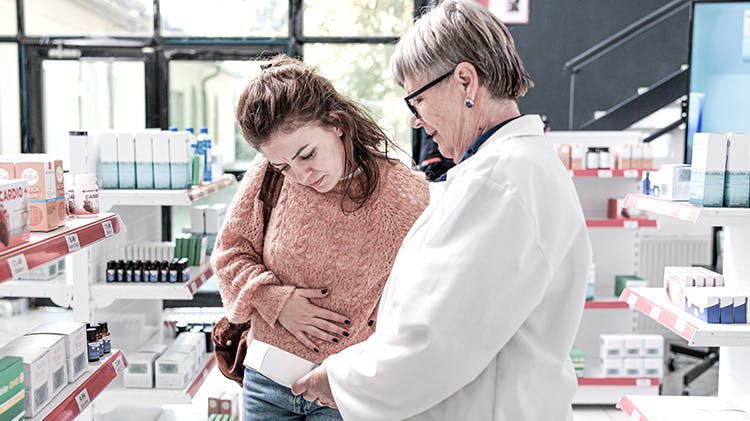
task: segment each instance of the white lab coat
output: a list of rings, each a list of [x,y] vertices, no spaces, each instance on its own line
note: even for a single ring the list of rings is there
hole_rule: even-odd
[[[531,114],[512,121],[492,135],[473,156],[450,170],[446,182],[432,184],[430,204],[405,237],[381,299],[376,332],[367,340],[328,358],[327,369],[333,395],[344,420],[500,420],[505,421],[572,420],[571,403],[577,383],[569,354],[579,323],[584,303],[586,274],[592,255],[584,218],[572,181],[545,136],[540,118]]]

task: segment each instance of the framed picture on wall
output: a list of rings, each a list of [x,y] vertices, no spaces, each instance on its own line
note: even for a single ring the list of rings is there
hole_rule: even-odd
[[[530,10],[530,0],[477,0],[482,4],[502,20],[501,21],[507,25],[528,24],[529,22]]]

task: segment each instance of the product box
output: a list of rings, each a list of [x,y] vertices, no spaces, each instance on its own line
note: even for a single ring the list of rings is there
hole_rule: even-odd
[[[633,275],[615,275],[615,297],[619,297],[626,288],[643,287],[648,287],[648,282],[637,276]]]
[[[748,294],[746,291],[739,293],[742,295],[735,295],[733,299],[733,315],[734,323],[747,323],[747,308]]]
[[[171,186],[172,189],[186,189],[190,188],[192,184],[191,163],[191,147],[190,143],[189,132],[170,132],[169,139],[169,146],[170,150],[169,155]]]
[[[29,220],[29,209],[27,188],[28,184],[26,180],[16,179],[0,181],[0,251],[29,241],[29,233],[30,229]]]
[[[672,303],[679,307],[683,307],[685,302],[685,295],[684,291],[686,287],[690,287],[694,286],[694,280],[691,275],[685,273],[681,267],[667,266],[664,270],[664,286],[668,297]]]
[[[680,164],[664,164],[660,166],[658,173],[658,184],[660,193],[659,197],[663,199],[675,201],[689,201],[690,189],[691,169],[690,165]]]
[[[205,212],[208,206],[204,205],[200,205],[191,207],[190,212],[191,230],[193,233],[202,234],[206,232],[205,219]]]
[[[117,133],[117,151],[118,173],[119,189],[136,189],[135,150],[135,143],[133,133]]]
[[[643,363],[642,376],[649,377],[662,378],[664,374],[664,362],[662,358],[644,358],[642,362]]]
[[[235,392],[224,392],[221,396],[219,400],[219,413],[221,414],[239,417],[239,394]]]
[[[157,357],[161,355],[166,351],[167,347],[165,344],[157,343],[149,343],[145,344],[138,349],[137,352],[148,352],[157,354]]]
[[[625,335],[615,334],[602,334],[600,337],[600,356],[605,359],[614,358],[621,358],[625,356]]]
[[[687,312],[707,323],[720,323],[720,298],[711,290],[715,288],[695,287],[687,287],[684,291],[685,303],[684,307]]]
[[[640,335],[643,340],[643,357],[650,358],[663,357],[664,353],[664,340],[663,336],[654,334],[650,334],[646,335]]]
[[[217,392],[212,392],[208,399],[208,415],[215,414],[220,414],[220,402],[223,394],[222,390]]]
[[[21,336],[11,342],[11,345],[39,348],[45,348],[49,351],[50,365],[50,381],[52,397],[56,396],[68,383],[67,363],[65,346],[65,342],[62,336],[58,335],[44,334]]]
[[[604,377],[622,377],[624,374],[624,360],[619,357],[615,358],[600,358],[600,366]]]
[[[154,364],[159,354],[152,352],[136,352],[128,354],[128,367],[123,376],[124,386],[128,388],[154,388]]]
[[[628,377],[637,377],[642,376],[643,368],[643,358],[624,358],[623,361],[623,376]]]
[[[59,335],[64,338],[65,344],[68,375],[68,381],[73,382],[77,379],[84,373],[88,366],[87,343],[84,323],[74,322],[50,322],[38,326],[30,331],[27,335],[42,334],[50,334]]]
[[[624,335],[624,345],[623,349],[625,357],[632,358],[642,357],[644,344],[643,338],[639,335]]]
[[[154,175],[154,189],[171,189],[170,164],[170,154],[169,131],[162,131],[157,133],[152,134],[153,165]]]
[[[642,164],[643,157],[643,153],[642,144],[638,143],[630,145],[630,155],[631,159],[630,164],[632,169],[644,169],[643,162]]]
[[[745,208],[750,207],[750,133],[732,133],[728,135],[727,147],[726,166],[724,184],[724,207],[740,207]]]
[[[17,178],[15,175],[15,164],[13,161],[2,156],[0,156],[0,181],[3,181]]]
[[[215,205],[205,208],[204,212],[205,218],[205,233],[210,234],[218,234],[221,227],[226,216],[227,210],[227,204],[215,204]]]
[[[631,169],[631,149],[630,145],[626,144],[620,145],[614,145],[615,169]]]
[[[0,348],[0,357],[10,356],[23,358],[23,380],[24,384],[26,416],[31,417],[35,416],[50,400],[52,396],[50,384],[50,357],[47,348],[12,347],[10,344]]]
[[[153,151],[152,146],[152,134],[148,132],[135,133],[135,154],[136,176],[136,187],[139,189],[154,189]]]
[[[15,170],[17,175],[28,182],[29,220],[30,230],[34,232],[45,232],[58,228],[61,223],[58,212],[58,197],[54,161],[39,156],[29,159],[15,162]]]
[[[727,135],[718,133],[695,133],[693,139],[691,171],[690,204],[707,207],[721,207],[723,203],[724,182],[727,147]]]
[[[0,420],[4,421],[17,420],[23,418],[25,411],[25,401],[24,378],[23,374],[24,370],[23,358],[10,356],[0,358]]]
[[[56,197],[57,209],[57,215],[59,222],[59,226],[63,226],[66,224],[67,212],[66,208],[67,204],[65,197],[65,189],[64,176],[63,161],[58,159],[54,159],[53,162],[55,174]]]
[[[155,384],[157,388],[172,389],[182,389],[188,386],[190,379],[191,372],[192,356],[188,354],[180,352],[175,352],[167,351],[156,360],[156,367]]]
[[[84,131],[69,131],[70,156],[70,170],[71,178],[78,174],[97,174],[99,161],[99,133]]]
[[[106,131],[98,134],[98,142],[100,160],[98,164],[97,175],[103,189],[119,189],[118,168],[118,156],[117,135],[113,132]]]

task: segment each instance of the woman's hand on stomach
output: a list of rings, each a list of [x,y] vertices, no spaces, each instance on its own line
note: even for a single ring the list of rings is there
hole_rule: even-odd
[[[338,343],[341,335],[348,336],[348,331],[340,326],[350,324],[347,317],[316,305],[309,300],[326,298],[328,294],[328,289],[306,289],[298,288],[292,294],[280,312],[277,321],[304,345],[312,351],[319,352],[318,347],[313,339],[319,339],[324,341]]]

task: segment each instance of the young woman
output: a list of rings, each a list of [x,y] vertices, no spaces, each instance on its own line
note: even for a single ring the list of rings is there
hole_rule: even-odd
[[[292,383],[330,355],[367,338],[374,331],[377,305],[402,240],[428,202],[428,187],[423,177],[385,155],[392,142],[360,106],[336,91],[331,83],[301,62],[282,56],[273,59],[243,91],[237,109],[237,119],[245,139],[261,153],[244,176],[216,245],[212,258],[228,320],[236,323],[250,321],[254,338],[247,351],[243,398],[244,420],[272,420],[283,419],[340,420],[340,413],[317,402],[309,403],[289,391]],[[284,175],[284,183],[263,236],[263,211],[258,196],[267,165]]]

